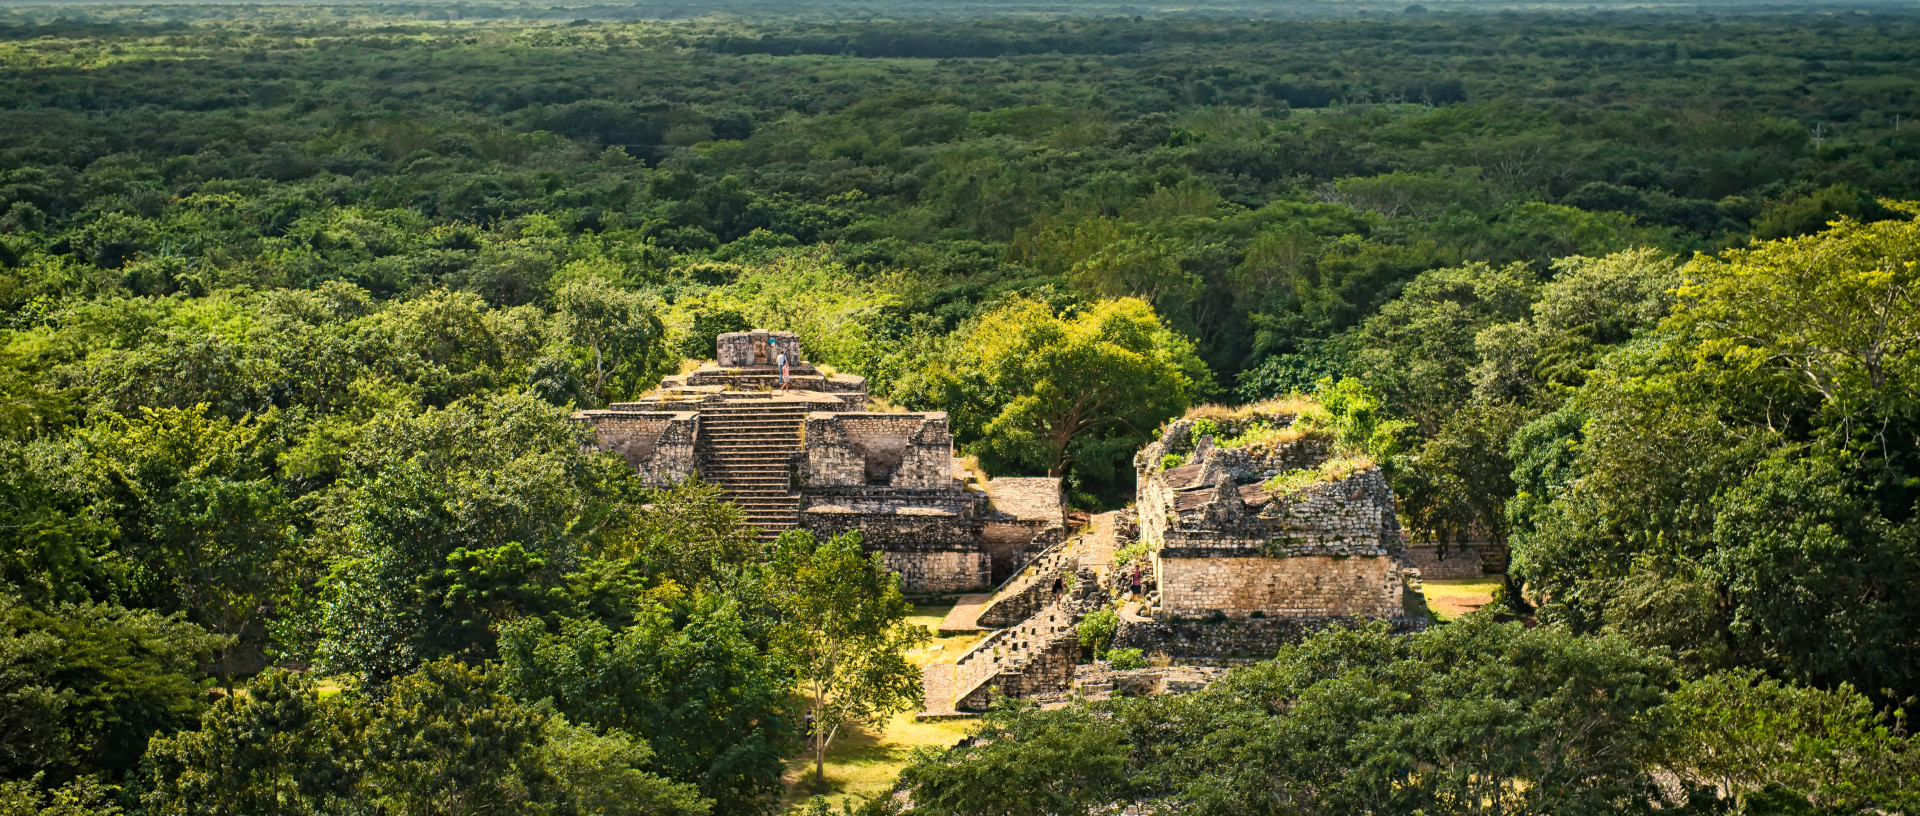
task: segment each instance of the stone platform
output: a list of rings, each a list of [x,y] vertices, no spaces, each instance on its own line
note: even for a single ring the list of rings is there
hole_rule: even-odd
[[[989,593],[963,595],[958,598],[955,605],[941,621],[936,634],[941,637],[978,633],[986,630],[978,622],[978,615],[993,596]]]

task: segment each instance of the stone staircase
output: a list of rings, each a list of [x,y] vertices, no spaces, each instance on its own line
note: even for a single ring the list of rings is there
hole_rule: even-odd
[[[988,628],[1006,627],[1028,618],[1073,587],[1079,562],[1078,554],[1073,541],[1053,546],[1031,560],[999,589],[977,617],[978,625]],[[1061,592],[1054,592],[1054,584],[1057,579],[1064,585]]]
[[[792,464],[802,450],[801,428],[806,412],[805,407],[760,400],[737,400],[723,407],[703,409],[696,449],[698,471],[703,479],[724,489],[726,497],[740,508],[748,524],[756,527],[762,540],[769,540],[798,525],[800,497],[792,488]]]
[[[1022,696],[1038,692],[1064,689],[1071,684],[1080,648],[1076,626],[1079,614],[1068,592],[1031,617],[1012,627],[995,631],[955,661],[952,679],[952,709],[962,711],[984,711],[990,704],[992,690],[996,688],[1008,696]]]

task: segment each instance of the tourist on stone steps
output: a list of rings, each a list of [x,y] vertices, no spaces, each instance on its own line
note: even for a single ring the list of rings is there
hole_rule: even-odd
[[[790,383],[789,359],[783,350],[777,357],[777,364],[780,370],[780,377],[781,391],[789,391]]]

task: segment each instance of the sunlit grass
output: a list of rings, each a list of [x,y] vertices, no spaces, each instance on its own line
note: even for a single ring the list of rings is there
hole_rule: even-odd
[[[908,618],[909,622],[921,626],[935,637],[924,647],[909,652],[907,657],[916,667],[937,662],[951,662],[984,637],[984,632],[942,637],[938,634],[940,624],[953,605],[949,603],[916,605],[914,614]]]
[[[889,791],[914,748],[951,746],[966,735],[975,723],[968,720],[915,722],[911,713],[895,716],[880,735],[859,728],[842,732],[830,747],[825,764],[825,783],[816,782],[813,777],[814,766],[810,752],[794,757],[788,763],[785,778],[789,790],[782,804],[784,811],[816,795],[824,795],[836,807],[843,802],[856,802],[882,795]]]
[[[887,793],[915,747],[950,746],[966,735],[973,724],[968,720],[916,722],[912,711],[893,717],[880,733],[858,728],[844,730],[832,743],[825,760],[825,783],[813,780],[813,755],[804,753],[789,760],[785,780],[789,788],[782,807],[788,810],[815,795],[825,795],[836,807],[842,802],[856,802]],[[950,662],[984,636],[980,633],[937,638],[938,627],[954,604],[917,604],[908,621],[937,635],[928,646],[909,653],[908,658],[916,667],[934,662]]]
[[[1453,619],[1472,612],[1489,603],[1502,584],[1498,577],[1489,576],[1478,578],[1443,579],[1421,580],[1422,590],[1429,608],[1438,620]]]

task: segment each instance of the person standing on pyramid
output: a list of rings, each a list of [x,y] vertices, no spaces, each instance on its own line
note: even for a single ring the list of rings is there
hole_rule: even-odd
[[[769,345],[774,347],[777,353],[776,362],[779,368],[780,382],[780,387],[783,392],[790,389],[790,374],[789,361],[785,351],[779,349],[775,340],[769,337]]]

